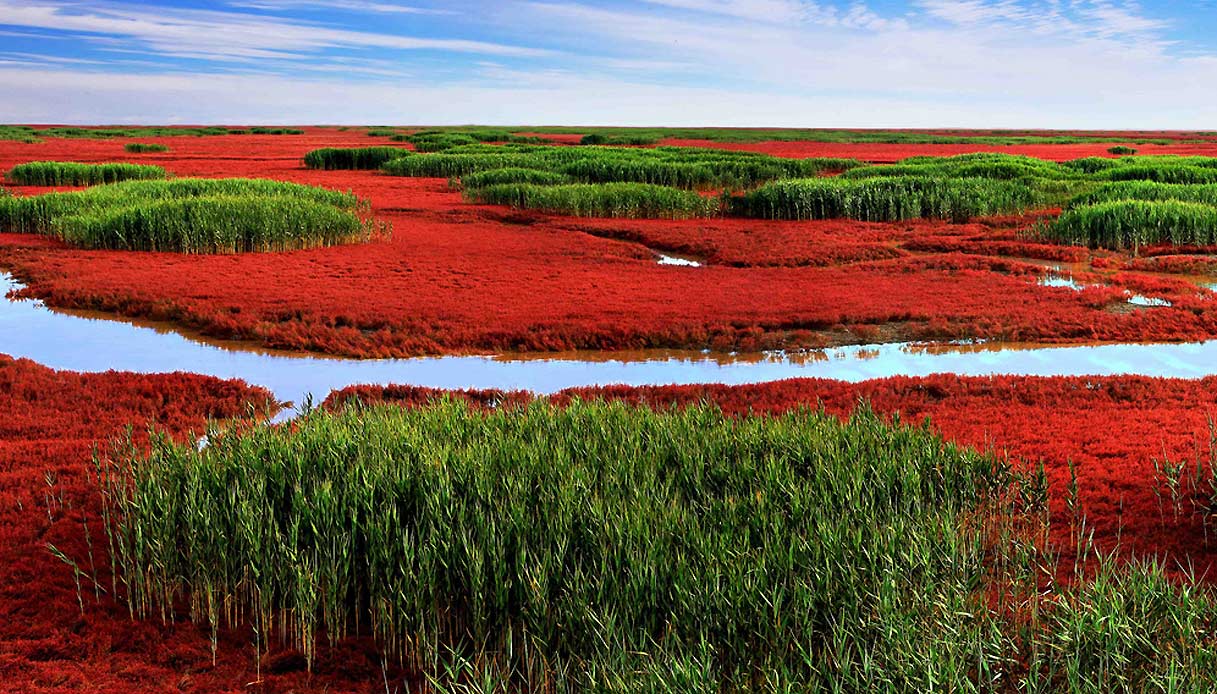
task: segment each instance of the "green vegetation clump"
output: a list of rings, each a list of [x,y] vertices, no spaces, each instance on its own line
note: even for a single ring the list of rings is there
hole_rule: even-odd
[[[495,185],[519,183],[537,185],[559,185],[573,182],[571,177],[564,174],[545,170],[522,168],[502,168],[482,171],[458,178],[461,187],[476,189]]]
[[[36,143],[40,141],[34,128],[26,126],[0,125],[0,140],[21,142],[24,143]]]
[[[907,175],[885,178],[866,178],[862,179],[828,178],[784,180],[770,183],[733,200],[734,213],[747,217],[800,220],[846,218],[865,221],[886,222],[920,218],[936,218],[960,222],[979,216],[1020,212],[1037,204],[1040,196],[1028,185],[1013,181],[959,178],[940,178]]]
[[[1124,199],[1081,206],[1066,211],[1042,233],[1049,239],[1070,244],[1117,250],[1138,250],[1143,247],[1156,245],[1207,246],[1217,245],[1217,206],[1169,199],[1157,200]]]
[[[1114,181],[1132,181],[1136,180],[1178,184],[1194,184],[1217,183],[1217,167],[1182,162],[1160,161],[1150,162],[1138,157],[1125,165],[1109,169],[1098,174],[1104,179]]]
[[[414,151],[422,153],[439,152],[463,145],[477,144],[478,140],[466,134],[456,133],[444,133],[440,134],[420,135],[394,135],[392,140],[411,143],[414,147]]]
[[[89,164],[70,162],[37,161],[18,165],[9,170],[6,177],[12,182],[23,185],[48,186],[74,186],[103,184],[129,180],[162,179],[167,176],[163,167],[122,163]]]
[[[508,144],[499,146],[473,145],[450,147],[439,153],[413,157],[386,165],[382,170],[392,175],[440,177],[456,177],[499,168],[524,168],[561,173],[578,182],[591,183],[646,183],[688,189],[745,189],[767,181],[790,177],[813,176],[861,166],[856,160],[833,158],[788,159],[748,152],[734,152],[694,148],[664,147],[649,149],[621,147],[601,147],[591,148]]]
[[[645,134],[625,135],[607,135],[599,133],[592,133],[581,137],[580,145],[639,146],[657,145],[661,138],[656,135]]]
[[[120,207],[61,217],[52,222],[53,234],[76,247],[188,253],[231,253],[290,250],[364,241],[372,232],[355,214],[327,204],[287,197],[214,195],[153,201],[138,206]]]
[[[465,198],[470,201],[487,204],[502,205],[551,213],[590,217],[656,218],[676,219],[713,216],[719,213],[720,199],[665,186],[635,183],[608,183],[599,185],[585,184],[557,185],[501,184],[465,190]]]
[[[395,129],[375,128],[367,130],[367,135],[370,137],[391,137],[398,134]]]
[[[1125,165],[1126,162],[1116,159],[1101,157],[1087,157],[1062,163],[1061,166],[1087,175],[1095,174]]]
[[[905,159],[897,164],[860,167],[847,171],[842,175],[848,178],[911,176],[951,178],[984,178],[1002,180],[1055,180],[1080,178],[1081,174],[1056,163],[1032,157],[1001,154],[978,153],[946,157],[934,157],[922,156]]]
[[[162,144],[152,143],[128,143],[124,145],[124,151],[131,153],[159,153],[169,151],[168,146]]]
[[[191,136],[195,137],[225,135],[231,132],[225,127],[109,127],[97,128],[75,127],[53,127],[34,131],[38,137],[70,138],[75,139],[103,139],[137,137],[147,138],[181,136]]]
[[[279,641],[314,657],[318,640],[371,634],[384,651],[442,691],[492,681],[485,691],[774,692],[813,691],[1210,691],[1217,683],[1211,640],[1203,628],[1217,611],[1215,592],[1192,579],[1172,580],[1158,563],[1101,558],[1073,582],[1054,582],[1057,558],[1042,544],[1050,529],[1045,475],[1020,473],[1002,459],[955,447],[925,428],[888,424],[863,407],[847,421],[806,409],[773,416],[728,417],[707,405],[660,411],[618,404],[576,402],[561,408],[544,403],[485,412],[444,399],[416,409],[347,405],[334,412],[309,412],[291,426],[212,430],[203,451],[154,433],[150,445],[129,442],[98,462],[111,567],[110,589],[141,619],[188,609],[193,620],[210,628],[251,627],[257,658]]]
[[[1109,154],[1118,155],[1133,155],[1137,154],[1137,149],[1125,146],[1113,146],[1107,150]]]
[[[1126,200],[1139,200],[1152,201],[1173,200],[1185,202],[1194,202],[1217,206],[1217,184],[1201,184],[1197,185],[1177,184],[1163,184],[1150,181],[1124,181],[1113,183],[1107,183],[1087,193],[1075,197],[1069,204],[1070,209],[1099,203]]]
[[[413,177],[428,177],[451,178],[487,170],[509,168],[539,168],[537,158],[529,154],[500,147],[494,147],[485,152],[469,153],[458,153],[444,152],[432,154],[406,156],[388,161],[380,167],[381,171],[390,175]]]
[[[154,250],[190,253],[220,253],[303,248],[360,241],[387,230],[368,217],[369,206],[354,195],[296,184],[254,179],[175,179],[164,181],[136,181],[98,186],[82,191],[0,199],[0,229],[11,232],[48,234],[82,247],[133,250]]]
[[[535,144],[544,142],[543,138],[532,136],[518,136],[506,130],[487,128],[463,128],[459,129],[429,129],[407,134],[397,134],[392,137],[393,141],[410,142],[419,153],[443,152],[457,147],[482,143],[502,143]]]
[[[387,162],[411,154],[408,150],[399,147],[379,146],[377,147],[351,148],[325,148],[308,151],[304,158],[305,166],[312,169],[334,170],[377,169]]]
[[[263,639],[276,632],[311,658],[319,632],[339,640],[361,626],[374,634],[387,651],[427,667],[453,657],[481,663],[528,691],[548,682],[570,691],[614,681],[656,687],[675,676],[698,692],[789,684],[795,691],[846,676],[932,683],[931,653],[957,666],[1006,656],[989,644],[993,636],[958,614],[978,608],[970,581],[984,572],[984,544],[963,521],[1001,485],[1000,465],[984,456],[953,448],[923,429],[893,429],[866,413],[846,423],[813,411],[735,420],[705,406],[660,413],[621,405],[589,404],[479,413],[462,404],[442,402],[418,411],[386,407],[309,414],[291,426],[216,436],[202,452],[156,436],[147,455],[134,447],[102,470],[116,584],[139,617],[189,604],[195,620],[218,627],[248,622]],[[812,655],[832,648],[831,661]]]

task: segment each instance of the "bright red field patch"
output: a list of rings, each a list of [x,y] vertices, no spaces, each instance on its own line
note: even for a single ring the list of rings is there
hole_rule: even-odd
[[[1105,277],[1106,285],[1082,292],[1036,285],[1045,261],[1084,263],[1086,252],[1033,242],[1024,236],[1033,218],[954,224],[923,221],[893,224],[740,220],[594,220],[519,213],[464,203],[444,180],[395,178],[365,171],[310,171],[299,161],[305,152],[318,146],[383,144],[359,131],[311,129],[303,136],[161,137],[172,150],[167,154],[125,155],[121,141],[49,140],[40,144],[0,143],[0,168],[34,159],[138,161],[161,164],[177,176],[254,176],[351,190],[371,200],[376,214],[395,227],[390,241],[289,253],[202,257],[73,249],[32,236],[0,234],[0,265],[29,283],[31,292],[54,306],[103,310],[131,316],[175,321],[213,336],[256,340],[270,346],[364,356],[519,350],[679,348],[745,350],[913,339],[972,338],[1055,341],[1199,339],[1217,335],[1217,302],[1194,286],[1176,282],[1166,299],[1172,306],[1128,311],[1120,276]],[[660,266],[655,259],[660,251],[696,255],[708,264],[699,268]]]

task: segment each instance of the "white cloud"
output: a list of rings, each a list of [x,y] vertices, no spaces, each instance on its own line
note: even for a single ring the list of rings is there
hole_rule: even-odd
[[[32,70],[0,67],[0,90],[8,96],[0,105],[0,122],[138,123],[435,124],[615,124],[825,127],[982,127],[1205,128],[1217,119],[1217,95],[1208,90],[1193,93],[1185,109],[1117,89],[1102,99],[1030,101],[1025,99],[948,101],[891,95],[848,94],[830,98],[789,93],[758,93],[711,87],[676,87],[587,78],[568,73],[536,77],[528,85],[459,83],[441,85],[402,79],[386,84],[362,84],[344,80],[290,78],[276,75],[204,74],[143,75],[79,72],[68,69]],[[1212,71],[1212,63],[1196,67]]]
[[[441,15],[456,14],[449,10],[425,8],[388,2],[375,2],[368,0],[243,0],[243,1],[227,3],[232,7],[276,11],[311,8],[320,9],[332,9],[373,14]]]
[[[915,0],[912,11],[880,13],[864,2],[793,0],[644,0],[610,9],[601,4],[541,0],[500,2],[460,21],[474,24],[479,36],[541,36],[562,53],[490,42],[414,38],[343,30],[273,17],[225,12],[141,9],[132,5],[99,4],[84,12],[57,0],[37,0],[38,4],[0,0],[0,23],[86,32],[106,50],[136,53],[146,59],[169,53],[209,61],[209,69],[166,74],[98,74],[46,62],[38,72],[11,66],[0,81],[7,100],[0,103],[0,121],[54,120],[148,122],[167,120],[249,122],[442,122],[781,125],[805,126],[1210,128],[1217,119],[1217,95],[1208,87],[1217,69],[1217,56],[1173,41],[1167,24],[1133,3],[1102,0]],[[390,49],[438,47],[484,54],[479,62],[404,62]],[[233,0],[250,4],[393,4],[383,0]],[[9,54],[7,61],[26,65],[36,58]]]
[[[481,41],[439,38],[423,38],[345,30],[257,15],[200,10],[179,10],[122,4],[98,4],[85,11],[75,4],[45,1],[28,3],[0,0],[0,23],[12,26],[100,34],[133,42],[162,55],[219,60],[281,58],[291,54],[305,54],[333,48],[363,48],[409,50],[425,49],[506,56],[538,56],[547,52],[531,48]]]

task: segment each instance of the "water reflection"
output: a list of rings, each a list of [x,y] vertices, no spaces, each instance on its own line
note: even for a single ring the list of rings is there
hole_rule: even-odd
[[[442,388],[526,389],[543,394],[574,386],[617,384],[633,385],[710,383],[745,384],[799,377],[826,378],[855,381],[899,375],[954,373],[965,375],[1019,374],[1048,376],[1133,374],[1193,378],[1217,374],[1217,343],[1054,346],[985,343],[942,345],[885,344],[795,353],[774,352],[734,355],[689,351],[601,352],[360,360],[240,348],[240,343],[203,342],[153,326],[48,310],[40,301],[0,301],[0,353],[34,360],[53,368],[89,372],[117,370],[147,373],[183,371],[240,379],[269,388],[282,401],[300,403],[309,393],[322,400],[331,390],[354,384],[409,384]],[[20,288],[10,275],[0,273],[0,292]]]

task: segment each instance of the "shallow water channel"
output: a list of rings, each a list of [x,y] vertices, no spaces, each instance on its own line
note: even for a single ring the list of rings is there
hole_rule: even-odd
[[[309,393],[319,402],[332,390],[355,384],[408,384],[452,389],[471,388],[523,389],[545,394],[573,386],[718,383],[743,384],[802,377],[855,381],[899,375],[959,374],[964,375],[1014,374],[1047,376],[1132,374],[1192,378],[1217,374],[1217,341],[1185,344],[1134,344],[1083,346],[1042,346],[991,344],[926,345],[896,344],[838,348],[812,352],[727,355],[698,352],[651,352],[633,353],[585,352],[544,355],[459,356],[362,360],[252,349],[243,343],[198,340],[169,329],[53,310],[35,300],[0,300],[0,353],[33,360],[56,369],[90,372],[113,370],[147,373],[183,371],[244,380],[270,389],[281,402],[301,403]],[[0,295],[22,287],[10,274],[0,273]]]

